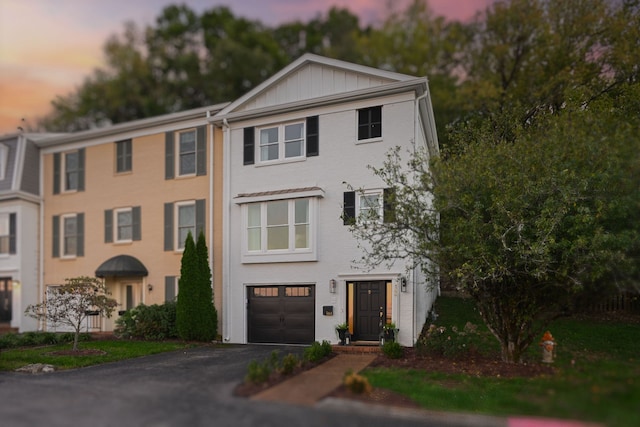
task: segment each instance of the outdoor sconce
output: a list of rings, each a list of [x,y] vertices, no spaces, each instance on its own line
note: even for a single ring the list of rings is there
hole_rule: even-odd
[[[330,293],[336,293],[337,283],[338,282],[334,279],[331,279],[329,283],[329,287]]]
[[[407,280],[405,277],[401,277],[400,280],[401,292],[406,292],[407,290]]]
[[[21,287],[21,281],[19,280],[15,280],[11,281],[13,282],[13,288],[17,288],[16,289]]]
[[[152,284],[148,284],[148,290],[150,293],[153,289],[153,285]]]

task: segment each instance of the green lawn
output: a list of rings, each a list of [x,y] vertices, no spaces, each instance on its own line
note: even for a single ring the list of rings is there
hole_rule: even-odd
[[[410,397],[424,407],[433,410],[469,412],[499,415],[528,415],[574,419],[604,423],[610,426],[634,426],[638,424],[640,395],[640,322],[608,322],[591,319],[560,319],[548,326],[557,343],[557,357],[554,365],[557,371],[554,375],[534,378],[492,378],[401,369],[369,369],[363,373],[375,387],[387,388]],[[468,320],[477,324],[481,321],[469,301],[443,297],[438,300],[439,317],[436,324],[450,327],[456,325],[460,330]],[[540,349],[535,341],[525,356],[530,362],[541,360]],[[498,347],[488,339],[486,329],[482,326],[479,331],[486,341],[484,350],[489,353],[497,351]],[[483,342],[476,337],[476,342]]]
[[[71,349],[71,344],[60,344],[56,345],[8,349],[0,351],[0,371],[10,371],[29,364],[40,363],[53,365],[58,369],[71,369],[148,355],[163,352],[177,350],[189,346],[189,344],[178,342],[128,341],[108,340],[104,341],[87,341],[80,344],[80,349],[98,349],[107,353],[103,355],[85,356],[58,356],[48,354],[60,350],[67,350]]]

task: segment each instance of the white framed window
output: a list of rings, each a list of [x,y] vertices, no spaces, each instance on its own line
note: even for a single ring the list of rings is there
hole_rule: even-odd
[[[378,140],[382,138],[382,106],[374,106],[376,107],[371,107],[359,109],[357,113],[358,131],[357,130],[358,141],[365,141]]]
[[[187,176],[196,174],[196,129],[184,131],[177,133],[177,168],[179,176]]]
[[[194,241],[197,239],[196,230],[196,204],[194,200],[190,202],[180,202],[175,205],[176,212],[175,216],[176,220],[176,234],[177,250],[184,250],[186,239],[190,231]]]
[[[62,158],[63,159],[64,183],[64,191],[77,191],[79,187],[80,164],[79,151],[65,152]]]
[[[62,224],[62,257],[75,257],[78,252],[78,223],[76,214],[71,214],[61,216]]]
[[[131,208],[123,208],[114,210],[116,228],[115,226],[115,241],[119,243],[124,242],[129,242],[133,240],[133,212]]]
[[[383,190],[370,190],[357,194],[358,199],[357,208],[357,217],[367,221],[382,221],[383,215]]]
[[[11,253],[10,248],[11,250],[11,223],[10,219],[12,214],[6,213],[0,213],[0,255],[7,255]]]
[[[243,239],[243,262],[276,262],[309,261],[316,259],[315,226],[316,197],[255,202],[243,205],[244,234]]]
[[[305,121],[297,122],[265,127],[258,129],[259,145],[259,161],[262,163],[280,161],[287,159],[305,158]]]
[[[4,180],[6,177],[8,161],[9,152],[9,148],[8,146],[4,144],[0,144],[0,180]]]

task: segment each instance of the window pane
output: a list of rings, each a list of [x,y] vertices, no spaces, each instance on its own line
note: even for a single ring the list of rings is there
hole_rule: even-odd
[[[288,225],[284,226],[270,227],[267,230],[267,249],[270,250],[289,249],[289,240]]]
[[[278,159],[278,152],[279,152],[277,143],[273,145],[261,146],[261,161],[276,160]]]
[[[303,224],[305,225],[295,225],[295,248],[298,249],[305,248],[309,248],[309,225]]]
[[[305,223],[305,224],[309,222],[309,200],[306,199],[302,200],[295,200],[295,223],[298,224]]]
[[[261,229],[259,228],[251,228],[249,229],[248,230],[248,250],[252,251],[261,250]]]
[[[296,123],[298,124],[294,124],[285,126],[285,141],[289,141],[293,140],[300,139],[303,137],[303,129],[304,127],[302,123]]]
[[[0,214],[0,235],[3,236],[8,236],[9,234],[9,215],[7,214]]]
[[[278,142],[278,127],[273,127],[275,128],[263,129],[260,132],[260,145],[264,145]]]
[[[10,239],[8,235],[3,235],[5,236],[0,236],[0,254],[7,254],[9,253],[9,249]]]
[[[180,157],[180,175],[184,175],[191,174],[195,173],[196,157],[195,153],[191,153],[189,154],[182,154]]]
[[[250,204],[252,205],[248,205],[248,226],[251,227],[260,226],[261,222],[261,216],[260,218],[261,211],[260,204]]]
[[[267,203],[267,226],[278,225],[288,225],[288,201],[278,201],[276,202],[271,202]]]
[[[184,205],[178,207],[178,248],[183,249],[184,245],[189,232],[191,232],[193,238],[196,239],[195,232],[195,204],[190,205]]]
[[[195,140],[196,138],[195,131],[191,131],[185,132],[179,134],[180,146],[180,153],[187,152],[191,152],[195,151]]]
[[[297,157],[301,157],[302,155],[303,142],[302,140],[298,140],[298,141],[289,142],[285,143],[285,156],[286,158]]]

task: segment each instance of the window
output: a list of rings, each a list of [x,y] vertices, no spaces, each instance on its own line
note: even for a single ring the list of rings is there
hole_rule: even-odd
[[[395,195],[392,188],[388,188],[383,190],[369,190],[357,192],[351,191],[344,193],[342,218],[345,225],[351,225],[355,223],[356,219],[359,221],[382,221],[386,223],[395,221]]]
[[[199,176],[206,175],[207,156],[206,155],[206,126],[202,126],[197,128],[178,132],[167,132],[165,135],[165,179],[172,179],[176,177],[176,171],[178,176]]]
[[[16,254],[16,213],[2,213],[0,216],[0,255]]]
[[[298,158],[304,156],[304,122],[281,125],[275,127],[263,128],[259,130],[260,140],[260,161],[264,162],[276,160],[281,160],[289,158]]]
[[[8,146],[4,144],[0,144],[0,180],[4,180],[6,177],[8,160],[9,152],[9,148]]]
[[[179,133],[178,142],[178,147],[179,159],[178,163],[179,169],[179,175],[191,175],[196,173],[196,130],[184,132]]]
[[[310,199],[291,199],[248,204],[247,209],[247,251],[252,252],[266,253],[273,252],[285,252],[307,251],[311,250],[310,215]]]
[[[164,247],[165,251],[179,251],[183,250],[188,233],[191,232],[193,239],[197,240],[200,232],[204,232],[205,218],[205,199],[200,200],[169,203],[165,203],[165,224]]]
[[[54,153],[54,168],[53,193],[58,195],[61,191],[64,192],[84,191],[85,149],[79,149],[79,150],[62,153]]]
[[[243,128],[243,165],[253,165],[257,155],[259,163],[272,163],[289,159],[297,159],[319,155],[319,116],[311,116],[300,122],[266,126],[258,129],[251,127]],[[258,148],[256,151],[256,135],[258,139]]]
[[[382,137],[382,107],[379,106],[361,109],[358,110],[358,141]]]
[[[112,243],[110,242],[123,243],[141,240],[141,207],[133,207],[121,208],[113,210],[105,210],[105,243]]]
[[[53,257],[71,257],[84,256],[84,214],[79,213],[77,214],[69,214],[53,217],[53,234],[52,239],[53,247],[52,249]]]
[[[178,277],[174,276],[165,276],[165,301],[168,302],[175,301],[178,294]]]
[[[116,173],[129,172],[132,170],[132,139],[125,140],[116,142]]]

